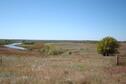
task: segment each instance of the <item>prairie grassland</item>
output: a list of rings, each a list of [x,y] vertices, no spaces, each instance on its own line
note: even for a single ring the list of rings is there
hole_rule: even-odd
[[[62,48],[67,50],[64,54],[53,56],[42,56],[44,55],[36,52],[38,51],[17,51],[12,50],[11,53],[12,54],[6,54],[5,50],[1,51],[0,52],[0,56],[2,56],[2,63],[0,66],[0,84],[126,84],[126,67],[124,66],[116,66],[115,56],[105,57],[98,54],[97,55],[96,48],[96,44],[82,43],[56,43],[52,44],[55,45],[57,47]],[[122,51],[126,49],[126,44],[122,44],[120,51],[124,52],[125,51]],[[69,54],[70,51],[73,54]],[[6,51],[8,52],[10,53],[10,51]],[[5,51],[4,52],[4,53],[1,52]],[[21,54],[22,53],[23,53],[25,54]],[[32,54],[27,54],[30,53]],[[19,56],[20,53],[21,55]]]

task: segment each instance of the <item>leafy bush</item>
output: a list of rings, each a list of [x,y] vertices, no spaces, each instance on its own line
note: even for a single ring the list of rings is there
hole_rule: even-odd
[[[62,49],[57,48],[52,45],[46,45],[39,51],[41,52],[48,55],[58,55],[64,53],[64,50]]]
[[[114,55],[114,54],[118,53],[118,49],[119,45],[117,40],[115,38],[111,37],[106,37],[104,38],[98,43],[97,48],[98,53],[102,54],[104,56]]]

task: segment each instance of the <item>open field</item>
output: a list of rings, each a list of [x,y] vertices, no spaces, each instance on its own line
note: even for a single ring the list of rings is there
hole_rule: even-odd
[[[116,60],[115,56],[102,56],[98,54],[97,53],[96,48],[96,44],[94,43],[70,43],[64,42],[66,43],[50,43],[53,45],[59,48],[66,50],[63,54],[54,56],[52,55],[47,56],[39,52],[37,49],[33,50],[26,51],[22,51],[0,47],[0,55],[2,58],[2,63],[0,66],[0,84],[126,84],[126,66],[117,66],[116,64]],[[121,54],[125,54],[126,47],[126,43],[122,43],[120,48],[120,52]],[[71,52],[71,54],[68,53]],[[27,45],[22,45],[25,46]]]

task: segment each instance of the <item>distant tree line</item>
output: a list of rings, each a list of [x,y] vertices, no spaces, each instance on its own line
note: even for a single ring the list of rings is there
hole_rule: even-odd
[[[4,45],[13,43],[15,41],[11,40],[0,40],[0,45]]]

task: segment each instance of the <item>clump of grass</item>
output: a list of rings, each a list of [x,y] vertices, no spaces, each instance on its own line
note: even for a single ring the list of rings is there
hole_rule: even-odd
[[[40,48],[40,52],[41,52],[48,55],[58,55],[64,53],[64,50],[60,48],[56,48],[55,46],[51,45],[44,45],[44,46],[41,50]]]
[[[70,51],[67,53],[70,55],[73,53]]]
[[[67,79],[63,82],[66,84],[74,84],[73,80],[69,79]]]
[[[92,84],[87,80],[84,80],[80,81],[80,83],[78,84]]]

